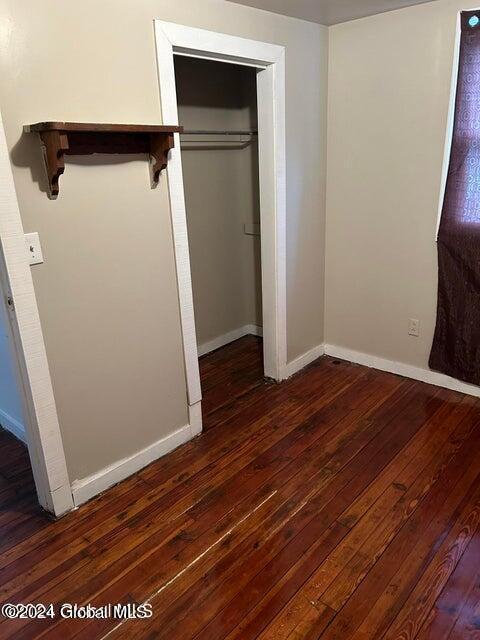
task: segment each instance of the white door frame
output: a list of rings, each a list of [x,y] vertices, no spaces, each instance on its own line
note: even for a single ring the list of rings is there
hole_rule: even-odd
[[[24,232],[17,200],[2,118],[0,113],[0,268],[1,290],[5,296],[13,341],[13,347],[19,387],[22,396],[27,444],[39,501],[42,507],[58,517],[73,508],[73,502],[45,347],[27,253]]]
[[[257,80],[259,164],[260,192],[264,367],[265,375],[279,381],[286,377],[286,157],[285,130],[285,47],[162,21],[154,20],[160,94],[163,123],[178,125],[178,111],[174,67],[174,54],[254,67],[258,69]],[[197,434],[201,429],[201,393],[193,302],[181,154],[179,134],[175,134],[175,144],[167,167],[179,297],[188,400],[191,413],[191,424],[195,422]]]

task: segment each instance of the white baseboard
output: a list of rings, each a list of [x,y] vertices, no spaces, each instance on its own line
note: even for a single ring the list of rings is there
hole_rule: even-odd
[[[11,433],[17,438],[26,444],[27,442],[26,436],[26,432],[24,426],[17,420],[11,416],[1,409],[0,410],[0,424],[3,428]]]
[[[285,373],[284,377],[285,379],[290,377],[320,357],[325,354],[325,348],[324,343],[316,346],[287,364],[285,368]]]
[[[218,337],[201,345],[198,346],[198,356],[200,357],[209,353],[221,347],[247,335],[263,336],[263,328],[252,324],[250,325],[246,325]]]
[[[201,401],[189,406],[188,408],[189,416],[189,424],[191,432],[192,437],[196,437],[198,435],[202,432],[202,418]]]
[[[334,345],[325,344],[325,354],[334,357],[377,369],[417,380],[463,393],[469,395],[480,397],[480,387],[468,384],[445,375],[431,370],[417,367],[371,355],[347,349]]]
[[[78,506],[135,473],[157,459],[172,451],[189,440],[193,437],[191,425],[186,425],[133,455],[122,459],[98,472],[80,480],[75,480],[72,484],[72,493],[75,506]]]

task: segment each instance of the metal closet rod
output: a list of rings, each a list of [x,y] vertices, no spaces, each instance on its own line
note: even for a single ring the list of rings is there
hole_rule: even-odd
[[[183,133],[185,135],[257,135],[259,131],[255,130],[238,130],[234,131],[230,130],[231,131],[217,130],[184,130]]]

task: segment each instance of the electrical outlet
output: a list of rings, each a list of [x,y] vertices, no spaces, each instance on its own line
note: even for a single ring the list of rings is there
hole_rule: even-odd
[[[42,264],[44,261],[38,232],[31,233],[25,234],[25,240],[29,258],[30,265]]]
[[[410,319],[409,322],[409,328],[408,333],[410,336],[419,337],[419,320],[417,319]]]

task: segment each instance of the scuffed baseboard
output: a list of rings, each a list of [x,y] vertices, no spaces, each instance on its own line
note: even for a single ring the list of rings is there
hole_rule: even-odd
[[[246,325],[218,337],[201,345],[198,346],[198,356],[200,357],[209,353],[221,347],[247,335],[251,335],[262,336],[262,327],[253,324],[251,325]]]
[[[172,451],[198,434],[198,427],[186,425],[175,431],[131,456],[122,459],[113,464],[106,467],[98,472],[80,480],[75,480],[72,484],[72,492],[74,503],[77,507],[97,495],[132,475],[154,461]]]
[[[325,344],[325,354],[334,357],[352,362],[369,367],[392,373],[456,391],[469,395],[480,397],[480,387],[462,382],[443,374],[427,369],[417,367],[348,349],[334,345]]]
[[[17,420],[8,414],[4,411],[0,409],[0,424],[3,428],[11,433],[17,438],[26,444],[27,442],[26,436],[26,432],[24,426]]]

